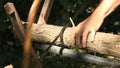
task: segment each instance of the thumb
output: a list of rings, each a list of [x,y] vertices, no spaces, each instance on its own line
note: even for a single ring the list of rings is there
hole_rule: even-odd
[[[90,41],[93,42],[94,42],[95,37],[96,33],[96,31],[91,31],[90,34]]]

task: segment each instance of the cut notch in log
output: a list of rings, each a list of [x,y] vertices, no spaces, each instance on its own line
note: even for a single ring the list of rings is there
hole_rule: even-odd
[[[94,43],[92,43],[88,40],[87,44],[87,48],[90,50],[103,54],[111,55],[113,56],[120,57],[120,36],[118,35],[116,35],[108,33],[97,32]],[[58,34],[59,34],[63,27],[51,25],[38,25],[34,24],[33,26],[32,39],[34,41],[42,43],[51,43]],[[67,27],[64,32],[63,37],[63,42],[61,42],[60,38],[54,43],[52,44],[60,45],[64,45],[69,47],[73,46],[71,47],[75,47],[75,46],[70,39],[71,33],[73,29],[74,28],[68,27]]]

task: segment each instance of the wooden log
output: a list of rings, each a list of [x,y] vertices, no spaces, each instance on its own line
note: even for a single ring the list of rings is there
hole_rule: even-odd
[[[91,43],[88,39],[87,45],[87,49],[97,52],[98,52],[102,54],[112,55],[113,56],[120,57],[120,36],[118,35],[110,34],[112,33],[107,33],[97,32],[94,43]],[[57,37],[63,28],[63,27],[51,25],[44,25],[46,24],[42,25],[35,24],[33,25],[32,36],[32,40],[36,42],[45,43],[50,43]],[[56,42],[51,44],[60,45],[64,45],[70,47],[75,47],[75,46],[70,39],[71,33],[73,29],[74,28],[68,27],[67,27],[64,32],[62,36],[62,38],[59,38],[55,41]]]

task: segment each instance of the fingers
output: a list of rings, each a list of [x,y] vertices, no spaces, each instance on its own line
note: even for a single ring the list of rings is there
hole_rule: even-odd
[[[80,38],[81,36],[82,35],[78,34],[75,33],[71,35],[71,39],[74,44],[78,47],[81,48],[82,46],[80,45],[82,45],[80,41],[82,39]]]
[[[81,48],[80,36],[82,35],[76,33],[72,33],[71,38],[71,40],[76,46]]]
[[[81,38],[81,34],[76,34],[75,41],[75,45],[80,48],[82,47],[81,40],[80,42]]]
[[[83,47],[84,49],[87,45],[87,41],[89,33],[90,33],[90,41],[93,42],[96,34],[96,32],[94,31],[88,32],[90,31],[85,31],[87,32],[83,32],[83,35],[80,34],[82,33],[74,33],[71,35],[71,39],[74,44],[78,47],[80,48]],[[82,39],[81,39],[81,35],[82,37]],[[81,40],[83,41],[81,43]],[[82,45],[83,46],[81,46],[81,45]]]
[[[96,31],[91,31],[90,34],[90,41],[93,42],[94,42],[95,34],[96,36]]]
[[[79,26],[75,28],[71,35],[71,41],[77,46],[81,48],[82,47],[85,48],[87,45],[87,41],[89,33],[90,33],[90,41],[93,42],[95,37],[96,31],[92,29],[90,30],[91,29],[83,30],[82,29],[82,24],[79,24]],[[81,38],[82,36],[82,40]],[[82,46],[81,46],[81,45],[82,45]]]
[[[96,31],[90,31],[92,32],[87,31],[83,33],[82,40],[82,44],[83,48],[87,46],[87,41],[89,33],[90,35],[90,41],[93,42],[94,42],[95,34],[96,36]]]
[[[87,45],[87,40],[89,32],[87,31],[85,32],[83,32],[82,41],[82,46],[84,49]]]

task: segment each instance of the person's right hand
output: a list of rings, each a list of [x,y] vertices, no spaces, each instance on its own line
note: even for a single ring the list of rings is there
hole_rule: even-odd
[[[72,32],[71,39],[73,43],[77,46],[81,48],[82,47],[86,47],[87,45],[87,40],[89,33],[90,35],[90,41],[92,41],[93,43],[96,32],[100,27],[103,22],[104,18],[105,17],[94,15],[92,15],[85,20],[81,22],[76,26]]]

